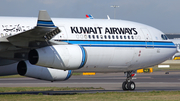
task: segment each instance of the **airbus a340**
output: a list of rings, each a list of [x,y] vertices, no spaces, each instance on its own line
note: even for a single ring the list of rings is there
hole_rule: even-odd
[[[83,71],[108,72],[125,72],[127,75],[127,79],[123,82],[122,87],[123,90],[135,90],[135,83],[131,80],[134,75],[133,71],[138,70],[136,69],[144,68],[158,64],[166,60],[174,55],[176,51],[176,47],[173,42],[169,40],[162,32],[152,27],[139,23],[121,20],[109,19],[81,19],[53,18],[51,19],[46,11],[40,11],[38,18],[26,17],[0,17],[0,76],[18,74],[29,77],[52,81],[67,80],[72,74],[72,70],[82,69]]]

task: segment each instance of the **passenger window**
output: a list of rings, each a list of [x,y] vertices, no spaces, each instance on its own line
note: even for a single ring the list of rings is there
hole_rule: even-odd
[[[112,35],[112,39],[114,39],[114,35]]]
[[[98,34],[97,36],[96,36],[98,40],[99,38]]]
[[[124,39],[126,39],[126,36],[124,36]]]
[[[118,39],[119,38],[117,34],[116,39]]]
[[[93,39],[95,39],[95,37],[96,36],[92,35]]]
[[[79,38],[79,35],[76,35],[76,38]]]
[[[112,36],[108,35],[108,38],[111,39],[111,37]]]
[[[107,39],[106,35],[104,35],[104,38]]]
[[[88,39],[91,39],[91,35],[87,36],[90,38]]]
[[[87,35],[84,35],[84,38],[87,39]]]
[[[83,38],[82,34],[81,36],[80,34],[80,38]]]
[[[104,36],[100,35],[101,39],[103,39],[103,37]]]
[[[130,39],[130,36],[128,36],[128,39]]]
[[[120,36],[120,39],[122,39],[122,36]]]
[[[132,39],[135,39],[133,38],[135,37],[131,36]]]

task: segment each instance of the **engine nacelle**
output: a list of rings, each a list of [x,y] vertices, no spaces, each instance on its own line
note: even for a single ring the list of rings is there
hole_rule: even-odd
[[[29,52],[28,58],[30,63],[34,65],[37,65],[45,67],[52,67],[57,69],[66,70],[72,70],[81,68],[85,64],[86,56],[84,48],[80,46],[76,45],[56,45],[52,46],[49,46],[37,49],[34,49]]]
[[[7,65],[0,66],[0,76],[14,75],[17,74],[17,68],[16,70],[17,63],[18,62]]]
[[[20,61],[17,66],[17,70],[19,75],[30,77],[38,79],[46,80],[51,81],[62,81],[66,80],[70,78],[72,74],[72,71],[70,70],[65,70],[67,71],[57,69],[53,69],[39,66],[33,65],[30,64],[29,61]]]

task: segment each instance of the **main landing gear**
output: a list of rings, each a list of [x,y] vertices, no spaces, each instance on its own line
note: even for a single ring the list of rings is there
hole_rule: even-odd
[[[127,74],[127,76],[126,81],[123,82],[122,87],[122,88],[124,91],[129,90],[135,90],[136,87],[134,82],[132,81],[131,81],[133,76],[134,76],[136,75],[132,72],[134,71],[129,71],[125,73]]]

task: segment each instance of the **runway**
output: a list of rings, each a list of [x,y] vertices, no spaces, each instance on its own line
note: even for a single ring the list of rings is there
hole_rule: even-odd
[[[72,76],[69,80],[63,81],[57,81],[53,82],[40,80],[24,77],[26,78],[6,78],[0,79],[0,87],[92,87],[97,88],[101,87],[105,89],[106,90],[96,90],[76,91],[61,91],[51,92],[51,93],[55,94],[60,93],[85,93],[104,92],[112,92],[114,91],[119,92],[123,92],[122,88],[121,87],[122,83],[125,79],[125,77],[123,73],[109,73],[105,74],[103,73],[99,73],[93,76],[82,76],[84,75],[76,76]],[[136,84],[136,90],[134,90],[138,92],[155,91],[180,91],[180,71],[171,71],[173,72],[169,72],[169,74],[165,74],[165,72],[159,72],[147,73],[137,74],[137,75],[133,80]],[[45,92],[44,93],[48,94],[46,93],[50,94],[50,92]],[[28,92],[31,93],[33,92]],[[3,94],[5,93],[0,93]]]

